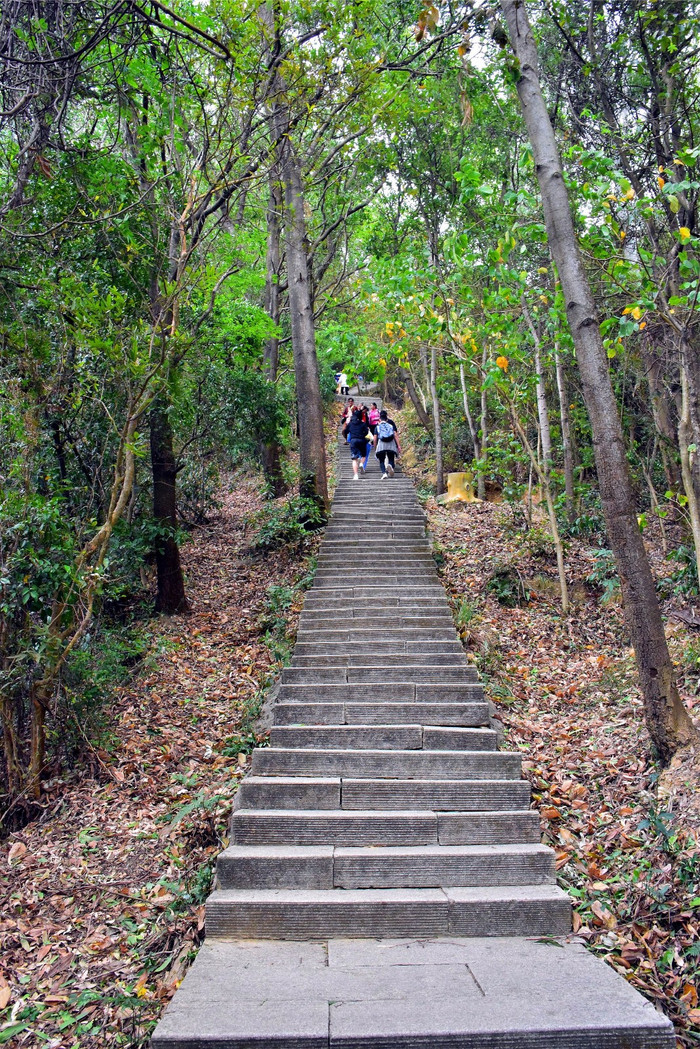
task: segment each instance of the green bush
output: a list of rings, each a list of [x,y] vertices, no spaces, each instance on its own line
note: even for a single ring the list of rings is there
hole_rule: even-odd
[[[299,545],[313,531],[324,525],[326,518],[324,512],[314,500],[300,496],[295,496],[285,500],[270,503],[257,517],[259,527],[254,546],[257,550],[268,551],[287,545]]]

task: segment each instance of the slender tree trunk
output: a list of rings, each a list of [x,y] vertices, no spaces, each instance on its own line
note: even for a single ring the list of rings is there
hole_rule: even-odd
[[[664,384],[664,364],[648,340],[643,338],[641,342],[641,352],[648,384],[653,418],[655,426],[660,438],[660,447],[667,487],[675,492],[679,489],[682,479],[674,457],[677,447],[677,433],[673,418],[672,405]]]
[[[265,303],[266,311],[275,325],[279,325],[280,317],[280,295],[279,284],[281,269],[281,220],[283,204],[282,188],[279,179],[279,167],[276,161],[271,169],[267,221],[267,238]],[[275,439],[268,441],[261,441],[260,452],[264,475],[272,495],[278,497],[284,494],[286,488],[282,467],[282,454],[279,441]],[[265,375],[271,383],[276,383],[279,359],[279,337],[275,333],[266,340],[263,362]]]
[[[322,401],[320,392],[318,362],[316,353],[314,319],[307,252],[307,240],[301,167],[288,132],[282,137],[281,156],[286,208],[286,240],[288,289],[299,423],[300,469],[300,494],[316,499],[326,510],[329,503],[327,481]]]
[[[399,371],[401,378],[405,385],[410,399],[413,405],[420,422],[429,433],[432,430],[430,418],[421,399],[418,394],[409,369],[400,368]]]
[[[525,431],[516,413],[514,404],[509,401],[509,408],[514,429],[529,459],[531,467],[531,475],[535,473],[545,498],[551,533],[556,553],[562,610],[563,615],[567,615],[570,608],[564,558],[564,551],[559,530],[551,489],[550,476],[549,472],[540,464],[537,452],[532,448]]]
[[[437,371],[438,367],[437,350],[434,345],[431,349],[430,368],[430,388],[434,429],[436,456],[436,495],[442,495],[445,490],[444,481],[443,448],[440,409],[437,388]]]
[[[157,540],[155,554],[157,573],[157,589],[156,610],[162,613],[171,614],[187,611],[188,607],[178,545],[173,534],[177,526],[176,486],[177,470],[173,444],[173,436],[165,393],[161,392],[154,400],[150,413],[150,443],[153,484],[153,514],[156,521],[164,527],[166,534]]]
[[[687,507],[696,558],[696,564],[700,567],[700,506],[697,496],[696,478],[695,474],[698,457],[698,448],[694,443],[694,436],[691,418],[691,395],[685,356],[682,348],[681,353],[681,410],[679,418],[678,431],[682,478],[687,502]]]
[[[523,298],[522,304],[524,316],[533,338],[536,381],[536,396],[541,443],[542,459],[545,471],[549,474],[552,464],[551,437],[546,397],[544,373],[541,358],[541,341],[532,319],[531,315]]]
[[[621,424],[590,286],[582,264],[553,129],[541,90],[536,47],[523,0],[500,0],[519,67],[518,91],[532,149],[543,203],[546,230],[567,306],[567,314],[577,354],[585,401],[591,422],[600,493],[608,531],[619,574],[627,622],[636,655],[648,729],[662,762],[667,763],[678,748],[698,737],[678,694],[654,581],[638,525]]]
[[[480,438],[470,411],[464,366],[463,362],[460,361],[459,368],[464,410],[473,444],[474,454],[474,458],[477,464],[477,493],[479,498],[484,499],[485,489],[483,472],[481,466],[482,452]]]
[[[574,471],[574,463],[567,387],[563,361],[557,347],[555,345],[555,364],[560,413],[564,466],[565,496],[567,518],[570,524],[575,520]]]
[[[481,455],[481,468],[479,472],[477,494],[480,499],[484,500],[486,495],[485,485],[486,481],[485,473],[488,455],[488,398],[486,386],[482,383],[480,410],[480,433]],[[483,346],[482,355],[481,375],[485,377],[488,360],[487,347]]]

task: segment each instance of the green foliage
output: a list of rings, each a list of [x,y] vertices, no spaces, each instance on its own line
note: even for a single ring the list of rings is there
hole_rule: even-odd
[[[614,556],[610,550],[604,548],[600,548],[593,551],[594,560],[592,569],[586,577],[586,581],[601,591],[600,601],[604,604],[612,600],[619,593],[619,583]]]
[[[273,502],[257,517],[258,528],[254,546],[259,551],[269,551],[287,545],[293,546],[302,543],[308,536],[309,532],[316,530],[325,524],[325,514],[314,500],[299,495],[290,498]]]
[[[686,596],[693,596],[699,594],[698,571],[694,548],[683,542],[679,547],[669,552],[669,560],[675,561],[678,566],[668,577],[661,582],[662,589],[666,592]]]
[[[501,565],[493,571],[486,585],[486,590],[502,605],[506,607],[516,607],[529,602],[530,594],[518,571],[511,565]]]

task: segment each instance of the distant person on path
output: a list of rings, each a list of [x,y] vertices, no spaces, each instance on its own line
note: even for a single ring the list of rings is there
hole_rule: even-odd
[[[368,420],[370,428],[372,434],[375,435],[377,426],[380,420],[380,412],[375,401],[373,402],[369,413]]]
[[[376,436],[377,440],[376,449],[376,456],[379,461],[382,471],[382,480],[394,475],[395,456],[401,452],[398,440],[398,432],[395,422],[388,418],[387,410],[381,410],[380,415],[380,420],[377,426]]]
[[[348,377],[345,372],[341,372],[338,381],[338,387],[340,395],[345,395],[346,397],[349,393]]]
[[[360,463],[366,455],[367,439],[369,428],[361,410],[355,408],[347,426],[347,436],[349,441],[353,470],[353,479],[359,482],[359,475]]]

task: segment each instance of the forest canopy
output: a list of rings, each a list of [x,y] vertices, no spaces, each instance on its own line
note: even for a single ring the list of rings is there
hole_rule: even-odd
[[[322,417],[341,369],[414,411],[416,443],[431,466],[435,495],[444,493],[447,473],[471,471],[478,498],[501,497],[532,526],[535,503],[556,553],[561,612],[568,610],[566,537],[585,536],[601,550],[602,578],[620,585],[654,747],[663,762],[693,737],[666,648],[658,588],[645,554],[645,530],[657,532],[677,568],[667,586],[692,601],[698,593],[700,541],[699,127],[698,4],[639,2],[448,4],[392,2],[127,2],[8,0],[0,18],[0,612],[0,696],[3,736],[2,791],[18,819],[40,795],[42,778],[75,747],[73,724],[99,703],[93,684],[107,635],[145,607],[173,614],[189,607],[178,547],[214,507],[221,472],[248,462],[263,470],[270,501],[286,499],[287,518],[301,528],[319,525],[330,504]]]

